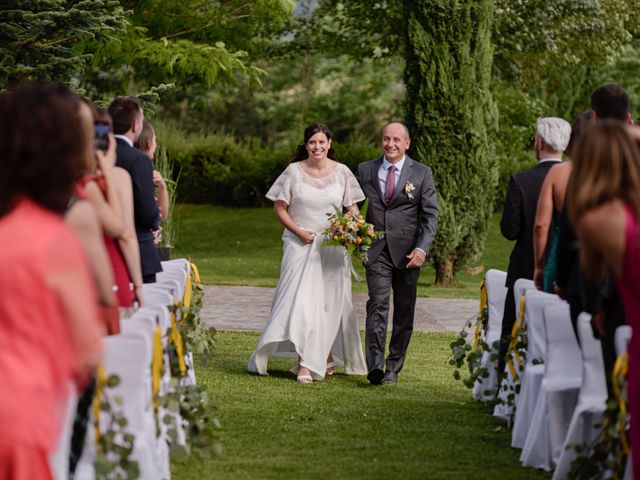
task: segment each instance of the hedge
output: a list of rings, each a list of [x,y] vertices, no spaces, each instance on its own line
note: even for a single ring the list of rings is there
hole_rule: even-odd
[[[252,140],[240,139],[226,133],[190,134],[168,130],[160,135],[160,141],[165,141],[169,157],[174,163],[174,173],[180,172],[178,187],[178,198],[180,202],[243,206],[257,206],[270,204],[264,196],[269,188],[288,164],[293,148],[269,149]],[[358,163],[380,156],[380,149],[374,145],[354,144],[334,145],[339,161],[348,165],[353,171]]]

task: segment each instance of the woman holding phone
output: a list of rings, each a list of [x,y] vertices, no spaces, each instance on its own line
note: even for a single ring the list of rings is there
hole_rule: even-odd
[[[127,310],[123,312],[126,317],[136,301],[142,305],[142,281],[138,245],[133,224],[133,195],[129,174],[124,170],[115,166],[115,141],[110,131],[110,117],[105,111],[97,109],[89,102],[85,100],[84,104],[87,108],[82,110],[83,120],[94,126],[92,133],[96,138],[91,141],[92,151],[87,153],[87,170],[77,184],[77,192],[79,196],[88,199],[95,209],[104,234],[104,241],[109,257],[114,277],[114,286],[120,307]],[[114,324],[109,329],[110,333],[118,333],[120,326]],[[105,125],[108,126],[107,136],[108,142],[104,142]],[[96,147],[107,148],[106,152]]]

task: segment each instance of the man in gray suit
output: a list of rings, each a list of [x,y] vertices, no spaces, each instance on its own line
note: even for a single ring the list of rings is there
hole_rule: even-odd
[[[435,235],[438,215],[437,195],[430,168],[409,158],[405,153],[411,144],[407,127],[400,123],[391,123],[383,130],[381,144],[384,155],[377,159],[362,163],[358,167],[356,176],[369,202],[367,221],[374,224],[376,230],[385,231],[385,237],[375,240],[368,253],[366,272],[369,295],[367,309],[365,346],[369,380],[373,385],[397,383],[397,376],[403,365],[413,328],[418,278]],[[394,300],[393,328],[385,370],[385,348],[390,294],[392,289]]]

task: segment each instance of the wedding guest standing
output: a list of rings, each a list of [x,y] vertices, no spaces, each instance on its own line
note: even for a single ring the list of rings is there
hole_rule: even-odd
[[[364,375],[366,371],[357,321],[352,303],[350,262],[343,247],[322,246],[322,232],[328,225],[328,214],[333,213],[336,205],[353,213],[357,211],[357,202],[364,200],[364,195],[351,171],[345,165],[338,163],[331,142],[332,134],[324,124],[312,124],[304,130],[304,143],[298,146],[289,165],[272,186],[266,196],[273,201],[275,214],[285,229],[283,236],[283,256],[279,281],[275,292],[270,316],[248,365],[249,372],[267,375],[267,363],[270,356],[298,356],[297,381],[307,384],[333,374],[333,363],[344,364],[346,373]]]
[[[365,344],[369,382],[376,385],[383,383],[395,384],[399,373],[403,366],[412,332],[418,279],[436,232],[438,213],[437,195],[430,168],[408,157],[405,153],[411,144],[407,127],[400,123],[391,123],[385,127],[382,133],[381,147],[384,153],[380,158],[362,163],[358,166],[357,177],[369,203],[367,221],[374,224],[376,228],[385,232],[385,236],[374,241],[369,251],[366,272],[369,295],[367,306]],[[390,295],[392,289],[394,297],[393,329],[387,358],[385,363],[385,349]]]
[[[135,145],[138,149],[142,151],[153,161],[157,146],[156,134],[152,125],[144,120],[142,131]],[[156,198],[160,212],[161,219],[166,220],[169,215],[169,203],[168,192],[165,180],[159,171],[154,169],[153,172],[153,181],[156,188],[157,194]]]
[[[581,243],[581,265],[585,274],[596,281],[602,277],[606,267],[613,270],[626,314],[627,323],[632,326],[633,332],[629,345],[628,396],[631,430],[631,450],[634,478],[640,478],[640,158],[640,151],[628,132],[629,127],[636,139],[640,139],[640,130],[617,121],[603,121],[592,127],[587,135],[583,136],[577,147],[576,158],[568,188],[571,201],[568,205],[569,215]]]
[[[534,275],[535,287],[548,293],[555,293],[555,283],[557,271],[556,266],[556,254],[559,237],[559,232],[567,184],[571,173],[572,164],[570,160],[555,165],[550,169],[542,185],[539,196],[535,215],[533,244],[535,264]],[[565,152],[570,158],[572,148],[575,144],[579,136],[592,121],[592,111],[585,111],[576,118],[571,125],[571,136]]]
[[[116,165],[123,168],[130,174],[133,187],[134,213],[135,225],[140,250],[142,277],[144,283],[151,283],[155,282],[157,272],[162,271],[160,260],[153,238],[153,231],[160,226],[160,212],[154,197],[154,187],[151,160],[142,152],[133,146],[142,131],[144,116],[143,110],[139,101],[132,97],[118,97],[112,101],[108,110],[113,122],[113,131],[117,140],[117,156]]]
[[[501,373],[504,368],[509,340],[516,317],[513,285],[518,278],[533,279],[534,270],[533,229],[539,193],[544,180],[551,167],[561,162],[563,153],[569,142],[571,130],[570,124],[561,118],[547,117],[538,120],[534,140],[534,147],[538,164],[531,169],[514,174],[510,180],[500,225],[502,234],[507,239],[516,241],[510,256],[506,282],[507,292],[503,316],[498,369]]]
[[[47,459],[57,445],[70,380],[84,380],[97,366],[101,355],[100,332],[96,307],[97,295],[86,259],[78,240],[61,218],[73,191],[74,182],[82,166],[87,139],[76,134],[82,130],[79,112],[81,105],[79,98],[66,88],[52,84],[24,86],[16,91],[4,92],[0,98],[0,261],[0,479],[35,479],[52,478]]]

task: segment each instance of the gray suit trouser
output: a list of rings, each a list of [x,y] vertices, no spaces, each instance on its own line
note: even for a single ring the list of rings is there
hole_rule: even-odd
[[[386,371],[399,372],[402,368],[413,329],[418,277],[421,269],[398,269],[394,267],[387,246],[383,250],[375,260],[366,266],[366,275],[369,293],[369,299],[367,303],[367,311],[365,340],[366,358],[368,370],[385,368],[385,350],[390,294],[393,289],[393,327],[388,356],[386,360]]]

